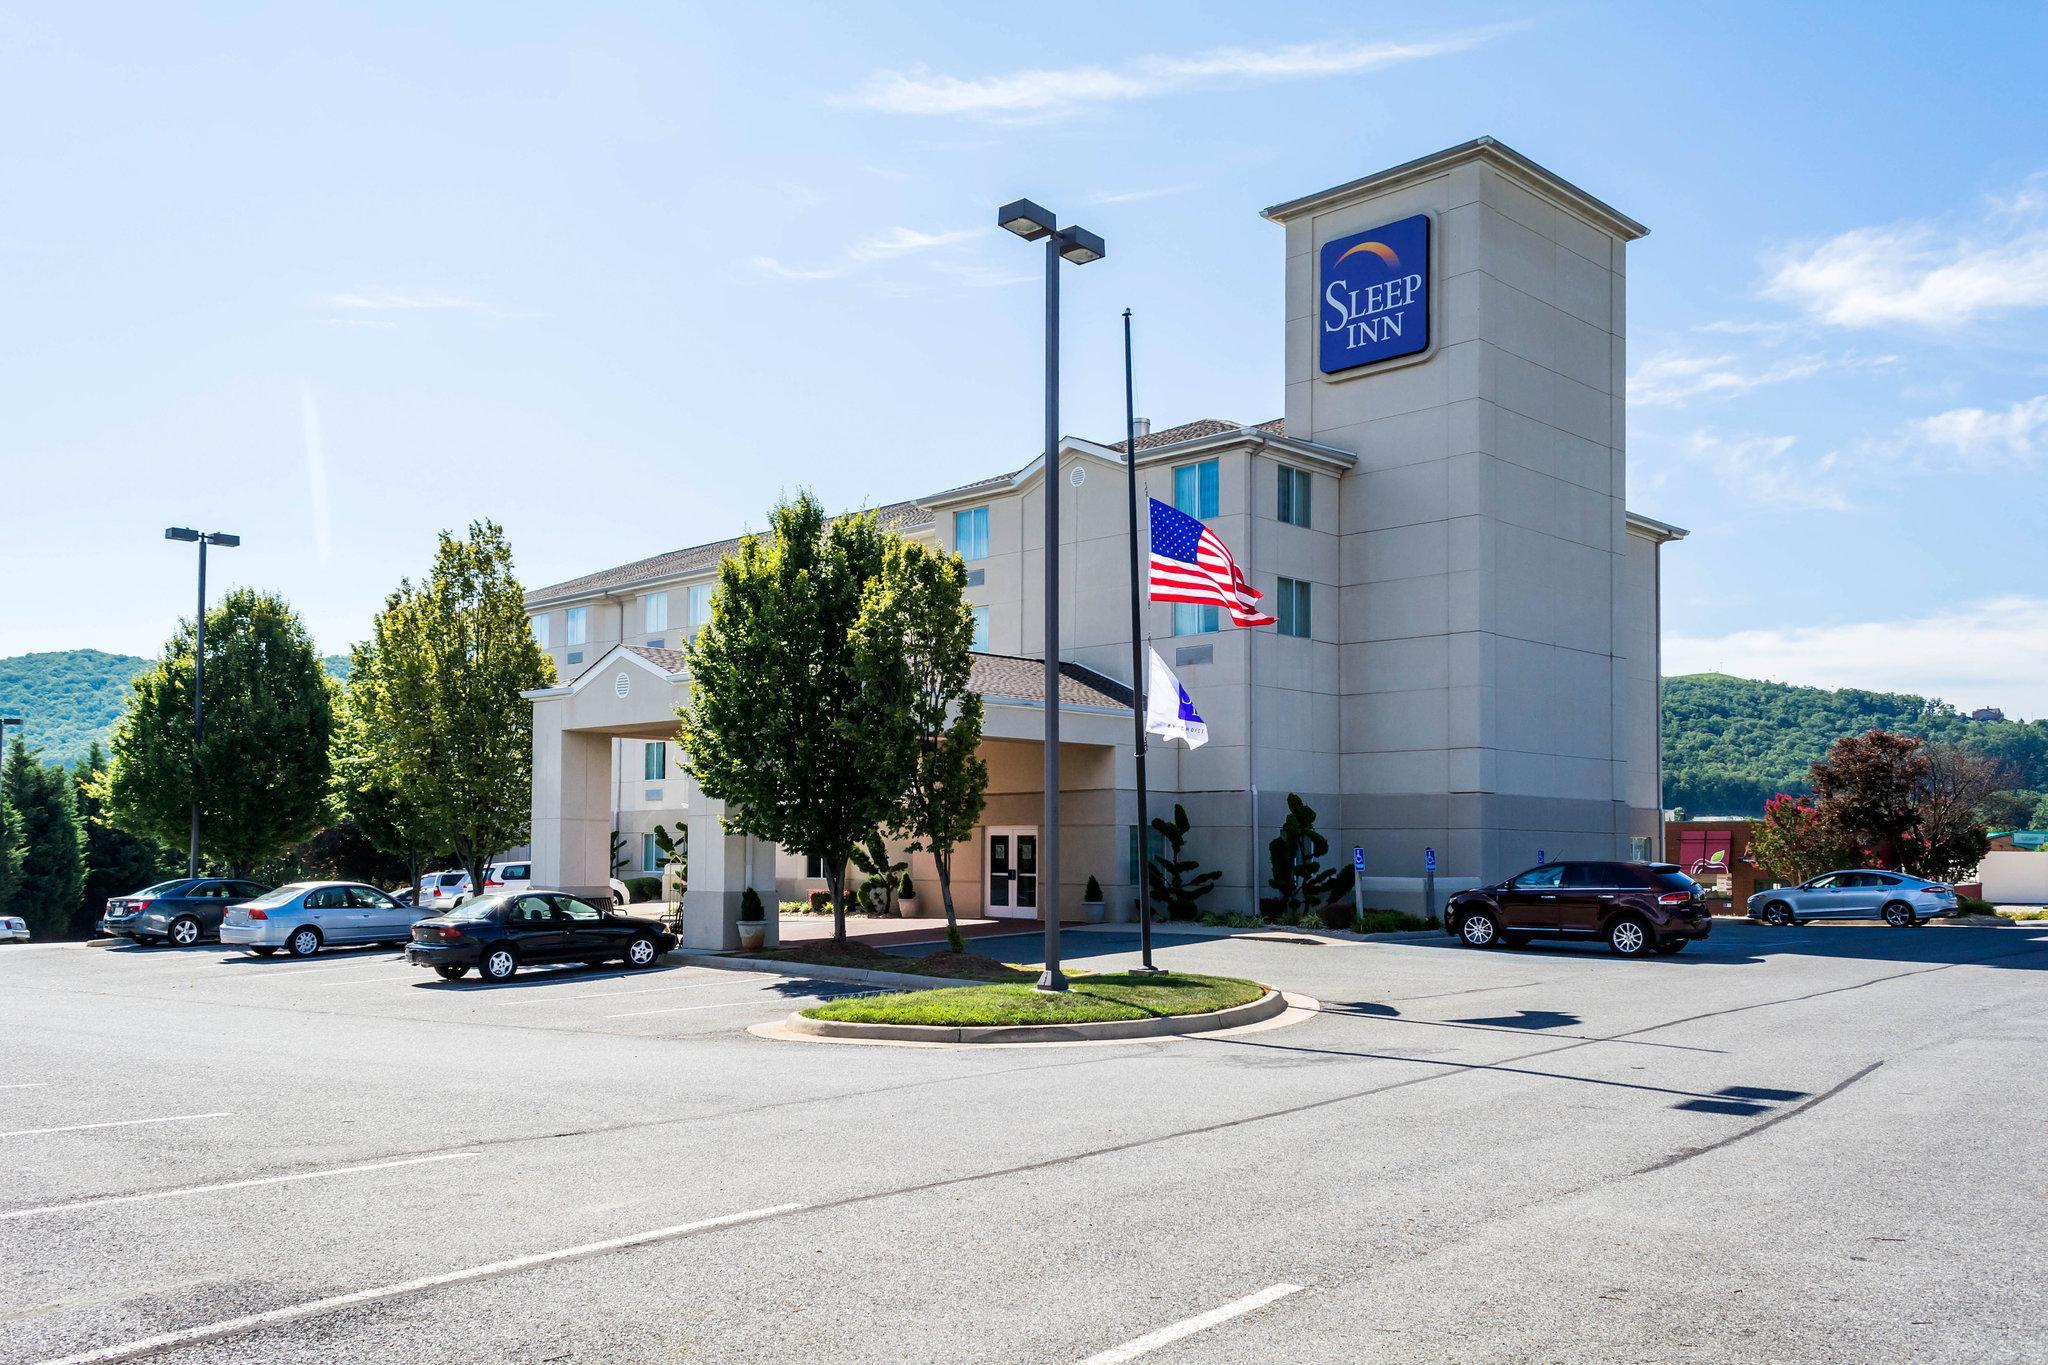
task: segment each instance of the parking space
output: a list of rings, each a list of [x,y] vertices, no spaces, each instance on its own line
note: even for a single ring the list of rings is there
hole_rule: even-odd
[[[508,984],[446,983],[381,949],[258,962],[219,948],[132,950],[53,945],[0,955],[0,986],[29,1019],[0,1068],[0,1155],[13,1177],[0,1204],[0,1361],[51,1359],[117,1347],[184,1360],[1218,1360],[1277,1354],[1314,1359],[1643,1359],[1675,1340],[1724,1340],[1803,1322],[1775,1358],[2016,1358],[2044,1325],[2039,1291],[1979,1277],[2039,1214],[2022,1170],[1953,1161],[1953,1131],[2038,1131],[2048,1116],[2034,1073],[2048,1013],[2048,930],[1769,929],[1730,925],[1678,958],[1628,962],[1589,946],[1473,951],[1436,935],[1369,943],[1160,934],[1165,966],[1255,977],[1320,999],[1313,1020],[1268,1033],[1047,1051],[818,1047],[753,1038],[745,1029],[850,986],[694,965],[524,970]],[[1066,934],[1069,960],[1097,971],[1135,962],[1136,934],[1110,926]],[[1036,934],[979,945],[1011,960],[1035,961]],[[934,1285],[974,1283],[935,1311]],[[1935,1303],[1948,1334],[1915,1327]],[[1447,1307],[1450,1282],[1480,1287]]]

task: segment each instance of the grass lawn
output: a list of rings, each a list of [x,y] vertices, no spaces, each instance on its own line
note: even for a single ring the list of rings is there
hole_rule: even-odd
[[[982,955],[941,951],[921,957],[894,956],[855,939],[840,944],[828,939],[794,943],[750,953],[734,954],[740,957],[993,982],[1036,982],[1037,970],[1024,970]]]
[[[1096,975],[1074,980],[1065,994],[1041,994],[1027,984],[1006,982],[835,1001],[803,1011],[806,1017],[824,1020],[966,1027],[1115,1021],[1206,1013],[1258,1000],[1267,988],[1247,980],[1169,973]]]

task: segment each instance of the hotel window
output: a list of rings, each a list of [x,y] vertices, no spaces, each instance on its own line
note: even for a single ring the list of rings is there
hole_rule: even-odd
[[[1311,638],[1312,631],[1310,583],[1282,577],[1277,580],[1276,599],[1274,613],[1278,619],[1277,632],[1282,635],[1300,638]]]
[[[989,652],[989,631],[990,609],[984,606],[972,608],[973,633],[971,643],[971,649],[977,652]]]
[[[1277,515],[1281,522],[1305,528],[1311,526],[1311,475],[1306,471],[1281,465],[1279,469]]]
[[[1143,872],[1139,865],[1139,832],[1137,824],[1127,825],[1126,866],[1127,878],[1134,886],[1144,881]],[[1150,857],[1155,860],[1165,856],[1166,848],[1164,838],[1156,829],[1148,830],[1147,846]]]
[[[805,879],[822,880],[825,876],[824,866],[822,856],[815,854],[807,854],[806,859]]]
[[[1202,520],[1218,515],[1218,463],[1214,459],[1176,468],[1173,472],[1173,505],[1185,514]]]
[[[1189,635],[1211,633],[1220,630],[1220,607],[1213,605],[1178,603],[1173,605],[1173,635]]]
[[[531,618],[532,635],[537,645],[544,650],[549,648],[549,633],[550,617],[542,613]]]
[[[644,601],[644,628],[647,633],[658,633],[666,630],[668,623],[668,594],[664,592],[646,594]]]
[[[654,834],[650,832],[642,835],[643,871],[650,873],[659,873],[663,870],[660,849]]]
[[[651,781],[664,780],[666,775],[666,763],[667,747],[666,742],[647,742],[644,747],[644,780]]]
[[[565,611],[566,645],[573,647],[587,643],[587,607],[572,607]]]
[[[988,507],[979,507],[955,512],[955,530],[956,551],[964,561],[973,561],[987,558],[989,551]]]
[[[689,587],[687,591],[687,629],[692,639],[710,619],[712,584],[700,584]]]

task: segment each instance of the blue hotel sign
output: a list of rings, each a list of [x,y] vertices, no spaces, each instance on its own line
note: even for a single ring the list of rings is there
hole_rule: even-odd
[[[1426,215],[1417,215],[1326,243],[1320,255],[1320,371],[1331,374],[1421,352],[1429,346],[1430,220]]]

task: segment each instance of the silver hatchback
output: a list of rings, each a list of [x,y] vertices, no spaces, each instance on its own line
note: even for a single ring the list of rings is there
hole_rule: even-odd
[[[412,923],[435,912],[404,905],[382,890],[364,884],[343,882],[314,882],[289,884],[255,900],[229,908],[219,930],[222,943],[247,947],[258,956],[269,956],[282,949],[297,957],[312,956],[323,947],[380,943],[401,945],[410,940]]]
[[[1747,916],[1773,924],[1791,924],[1817,918],[1881,918],[1893,927],[1909,927],[1936,916],[1956,914],[1958,906],[1953,886],[1883,869],[1834,870],[1793,886],[1756,892],[1747,902]]]

